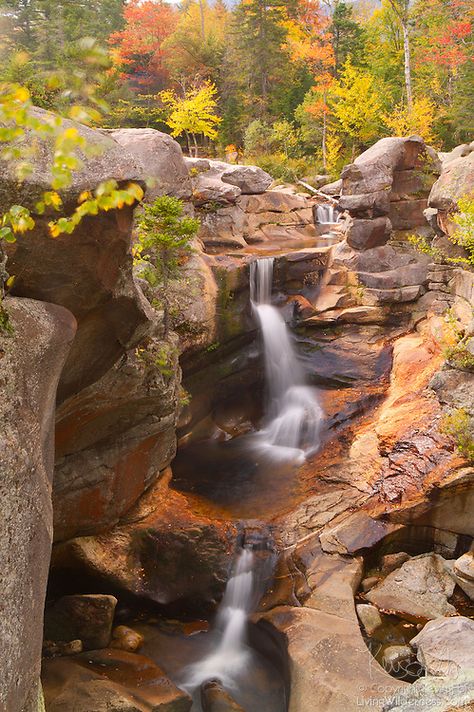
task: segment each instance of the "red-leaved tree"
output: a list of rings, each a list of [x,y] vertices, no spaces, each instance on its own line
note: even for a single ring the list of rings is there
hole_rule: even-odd
[[[167,70],[165,65],[166,51],[163,47],[164,41],[175,31],[178,19],[178,15],[176,9],[162,1],[156,2],[152,0],[132,0],[124,8],[125,29],[111,35],[109,42],[115,49],[116,60],[122,69],[123,76],[139,89],[145,88],[150,91],[160,91],[166,86],[168,78]]]

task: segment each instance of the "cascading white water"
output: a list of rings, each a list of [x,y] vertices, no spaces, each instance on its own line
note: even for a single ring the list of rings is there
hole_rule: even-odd
[[[188,668],[184,687],[191,692],[199,688],[202,683],[208,680],[218,678],[227,688],[233,688],[237,680],[249,663],[252,654],[246,643],[246,636],[247,620],[255,602],[254,553],[245,547],[238,556],[233,575],[228,580],[224,596],[218,611],[216,626],[218,633],[218,640],[213,651],[202,660]]]
[[[300,458],[306,453],[313,451],[319,446],[319,433],[322,414],[314,389],[305,385],[305,375],[294,350],[290,334],[281,313],[270,303],[272,290],[274,258],[262,258],[250,264],[250,292],[252,307],[260,325],[263,339],[265,366],[265,373],[268,396],[268,406],[266,416],[266,425],[260,434],[265,444],[278,449],[285,448],[297,452]]]
[[[321,204],[317,206],[316,215],[318,224],[333,224],[338,223],[340,216],[334,206],[329,204]]]

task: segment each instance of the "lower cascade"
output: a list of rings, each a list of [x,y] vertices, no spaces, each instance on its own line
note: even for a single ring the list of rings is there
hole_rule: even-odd
[[[269,257],[255,260],[250,266],[250,295],[252,307],[260,325],[263,341],[268,402],[264,428],[258,435],[265,445],[273,448],[275,453],[295,455],[295,451],[300,459],[318,449],[322,414],[315,389],[305,385],[305,375],[294,349],[289,331],[283,318],[278,309],[271,304],[274,258]]]
[[[225,688],[234,692],[243,684],[251,665],[254,652],[247,644],[247,633],[248,617],[258,602],[260,593],[255,570],[256,560],[254,552],[249,548],[243,548],[238,555],[233,574],[228,581],[223,599],[218,610],[214,635],[214,648],[198,662],[188,667],[182,687],[192,694],[195,700],[194,709],[200,710],[199,691],[204,684],[217,679]]]

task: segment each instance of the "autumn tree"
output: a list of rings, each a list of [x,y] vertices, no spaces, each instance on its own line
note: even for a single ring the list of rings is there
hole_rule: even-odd
[[[378,137],[380,126],[380,113],[382,105],[382,101],[375,85],[374,79],[368,72],[355,68],[349,60],[345,64],[339,80],[333,90],[333,97],[332,108],[334,115],[338,122],[343,135],[347,136],[352,141],[352,158],[354,159],[356,149],[369,143]]]
[[[383,115],[382,119],[392,135],[397,136],[409,136],[415,134],[421,136],[425,142],[430,143],[435,142],[435,137],[433,131],[433,126],[435,119],[435,104],[426,97],[416,97],[413,101],[411,110],[403,103],[397,104],[391,113]]]
[[[211,6],[206,0],[191,0],[182,7],[175,31],[164,42],[163,49],[167,54],[167,65],[172,76],[181,81],[209,80],[218,83],[226,42],[227,25],[229,20],[229,13],[221,0]]]
[[[163,2],[132,0],[124,6],[124,14],[125,26],[123,30],[113,33],[109,41],[114,50],[114,59],[122,68],[123,77],[139,88],[146,88],[156,90],[161,90],[165,88],[168,78],[168,70],[166,65],[167,53],[163,45],[165,40],[175,31],[178,19],[176,10],[171,6]]]
[[[160,92],[160,99],[169,112],[166,122],[171,129],[171,135],[177,137],[184,134],[187,140],[189,153],[198,156],[197,136],[200,134],[214,141],[218,135],[217,128],[222,119],[215,113],[217,104],[216,97],[217,91],[215,85],[206,81],[201,87],[194,87],[187,91],[183,91],[182,97],[170,90]],[[190,139],[192,139],[193,147],[191,147]]]

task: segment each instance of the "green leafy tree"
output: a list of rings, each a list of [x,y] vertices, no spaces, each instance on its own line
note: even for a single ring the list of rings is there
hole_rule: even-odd
[[[161,287],[161,302],[163,309],[163,316],[164,336],[168,336],[170,325],[169,283],[176,275],[179,270],[179,261],[184,252],[190,249],[190,243],[196,235],[199,228],[199,220],[183,215],[183,204],[179,199],[168,196],[158,197],[152,204],[145,204],[138,222],[138,243],[135,250],[135,262],[138,266],[141,274],[148,282],[151,287]]]

